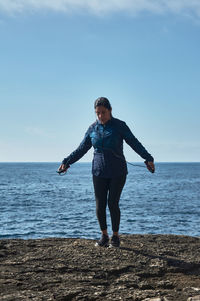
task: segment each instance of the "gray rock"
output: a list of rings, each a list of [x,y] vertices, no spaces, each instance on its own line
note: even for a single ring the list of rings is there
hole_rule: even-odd
[[[199,301],[197,294],[200,283],[200,238],[170,235],[121,235],[121,249],[105,248],[96,248],[94,240],[62,238],[55,238],[31,240],[0,240],[0,300],[11,301],[23,301],[32,300],[36,301],[93,300],[110,300],[114,301],[125,300],[141,301],[145,300],[152,301]]]
[[[165,297],[158,297],[154,298],[149,298],[142,301],[170,301]]]
[[[188,298],[188,300],[186,301],[200,301],[200,295],[199,295],[197,296],[196,296]]]
[[[149,298],[142,301],[167,301],[169,300],[165,297],[157,297],[155,298]]]

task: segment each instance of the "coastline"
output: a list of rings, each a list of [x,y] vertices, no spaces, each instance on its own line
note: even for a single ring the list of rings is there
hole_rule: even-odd
[[[163,234],[155,235],[135,235],[121,235],[121,249],[95,247],[95,240],[72,238],[50,238],[25,240],[19,239],[0,239],[0,300],[33,300],[37,301],[42,300],[99,300],[172,301],[200,300],[200,238],[196,237]]]

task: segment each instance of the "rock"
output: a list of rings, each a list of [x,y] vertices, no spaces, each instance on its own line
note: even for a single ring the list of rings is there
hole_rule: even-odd
[[[142,301],[167,301],[169,300],[165,297],[157,297],[155,298],[149,298]]]
[[[142,301],[161,301],[163,300],[159,297],[157,298],[151,298],[149,300],[149,298]]]
[[[169,300],[165,297],[158,297],[156,298],[151,298],[149,300],[149,298],[142,301],[167,301]]]
[[[186,301],[200,301],[200,295],[199,295],[197,296],[196,296],[188,298],[188,300]]]
[[[121,235],[121,249],[107,248],[97,248],[93,240],[64,238],[55,238],[28,240],[13,239],[9,240],[0,240],[0,301],[25,301],[29,300],[40,301],[89,300],[101,300],[124,301],[128,300],[139,301],[200,301],[199,295],[197,293],[200,286],[200,238],[170,235]]]

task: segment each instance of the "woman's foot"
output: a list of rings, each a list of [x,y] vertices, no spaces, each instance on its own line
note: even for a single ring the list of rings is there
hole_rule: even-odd
[[[95,246],[106,247],[110,246],[109,245],[109,236],[105,234],[102,234],[102,236],[100,240],[95,244]]]
[[[120,246],[120,240],[118,235],[113,235],[111,239],[111,247],[114,247],[119,248]]]

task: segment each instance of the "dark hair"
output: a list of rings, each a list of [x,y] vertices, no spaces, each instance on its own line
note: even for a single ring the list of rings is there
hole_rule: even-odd
[[[109,101],[106,97],[100,97],[96,99],[94,105],[94,109],[96,109],[96,107],[101,106],[102,106],[106,108],[111,111],[112,109],[111,105]]]

